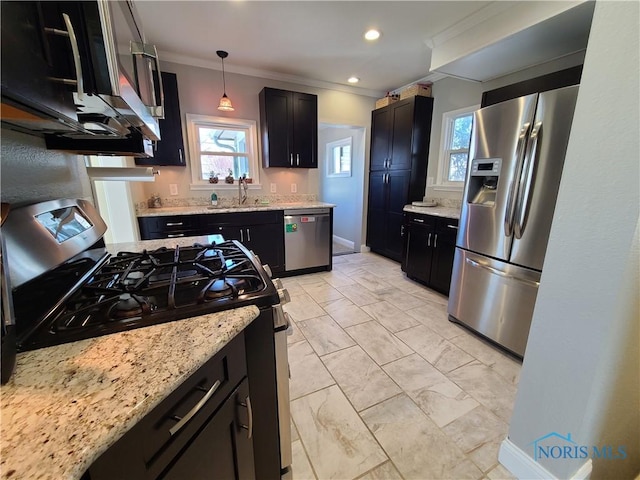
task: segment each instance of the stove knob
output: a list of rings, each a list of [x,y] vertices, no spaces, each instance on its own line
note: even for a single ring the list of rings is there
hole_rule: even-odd
[[[265,270],[269,277],[270,278],[272,278],[272,272],[268,264],[264,264],[263,266],[262,264],[263,269]]]
[[[278,289],[278,294],[280,299],[280,303],[283,305],[290,302],[291,300],[290,296],[287,290],[288,289],[282,288],[284,289]]]
[[[279,290],[284,288],[284,287],[280,278],[277,278],[272,280],[276,288],[279,289]]]

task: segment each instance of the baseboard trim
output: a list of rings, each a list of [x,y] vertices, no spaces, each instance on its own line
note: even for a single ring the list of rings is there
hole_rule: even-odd
[[[557,480],[557,477],[550,472],[507,438],[502,441],[500,448],[498,459],[501,464],[515,476],[520,479],[543,480]],[[592,460],[589,458],[574,474],[569,477],[572,480],[585,480],[589,478],[592,470]]]
[[[360,250],[361,254],[362,253],[370,252],[371,251],[369,247],[366,245],[361,245]]]
[[[355,244],[354,242],[339,236],[335,235],[333,235],[333,242],[334,242],[349,249],[354,250]]]

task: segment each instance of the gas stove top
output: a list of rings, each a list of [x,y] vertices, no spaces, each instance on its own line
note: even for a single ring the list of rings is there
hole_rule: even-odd
[[[131,252],[122,251],[112,256],[99,249],[86,251],[60,266],[21,286],[14,291],[14,304],[19,351],[30,350],[156,324],[249,305],[267,308],[280,302],[277,291],[258,259],[241,244],[234,240],[222,243],[158,249],[153,251]]]

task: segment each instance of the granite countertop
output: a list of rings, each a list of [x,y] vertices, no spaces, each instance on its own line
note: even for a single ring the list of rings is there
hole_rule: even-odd
[[[78,479],[101,454],[257,317],[259,313],[258,307],[250,306],[147,327],[18,354],[16,369],[11,380],[0,388],[1,477],[15,479]]]
[[[226,206],[194,206],[166,207],[142,209],[137,212],[137,217],[145,217],[175,215],[206,214],[246,212],[293,209],[300,209],[335,208],[336,205],[328,203],[315,201],[316,202],[304,202],[288,203],[258,204],[242,206],[235,205],[230,207]]]
[[[456,219],[460,219],[460,208],[454,208],[441,206],[429,207],[420,207],[412,205],[406,205],[402,210],[406,212],[423,214],[449,218]]]

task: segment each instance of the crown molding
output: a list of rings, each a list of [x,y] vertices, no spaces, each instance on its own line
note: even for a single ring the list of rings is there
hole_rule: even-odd
[[[248,67],[244,67],[231,64],[227,62],[225,65],[225,72],[244,75],[254,77],[287,82],[303,85],[327,89],[376,98],[380,98],[384,96],[386,92],[344,85],[336,83],[306,78],[303,77]],[[162,51],[160,55],[161,60],[172,63],[221,71],[221,62],[212,60],[205,60],[200,58],[187,56],[170,52]]]

